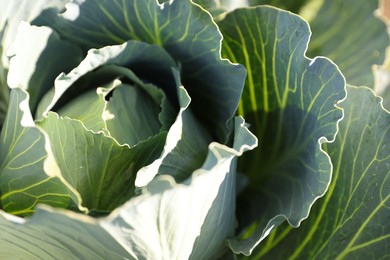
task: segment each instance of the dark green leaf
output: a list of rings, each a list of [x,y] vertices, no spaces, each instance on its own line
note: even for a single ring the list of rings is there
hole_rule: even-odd
[[[198,4],[208,11],[213,17],[217,17],[227,11],[225,7],[223,5],[221,1],[222,0],[194,0],[193,2],[197,3]]]
[[[1,12],[0,21],[0,129],[2,125],[6,114],[9,98],[9,90],[7,84],[7,76],[9,65],[9,60],[6,52],[15,38],[20,21],[30,21],[36,18],[44,9],[51,8],[63,8],[67,0],[38,0],[34,1],[24,0],[12,0],[14,1],[0,0],[0,7]]]
[[[245,73],[243,66],[232,64],[220,58],[220,46],[221,36],[210,15],[201,8],[188,1],[173,1],[160,5],[156,0],[114,1],[89,0],[69,5],[69,9],[59,16],[54,12],[48,12],[35,21],[35,24],[51,26],[64,38],[76,43],[86,51],[91,48],[98,48],[104,46],[123,43],[131,39],[161,46],[181,65],[182,82],[192,99],[192,108],[194,113],[208,129],[212,133],[218,137],[220,141],[226,142],[232,128],[232,122],[228,123],[234,116],[242,89]],[[156,76],[147,70],[144,78],[151,80]],[[141,68],[141,74],[145,67],[153,68],[156,64],[145,63]],[[151,82],[160,87],[159,82]]]
[[[334,165],[334,170],[331,183],[328,192],[314,206],[308,219],[297,229],[278,229],[275,233],[270,235],[270,239],[253,254],[254,258],[262,256],[267,259],[387,259],[390,255],[390,129],[390,114],[384,110],[380,103],[380,99],[368,89],[362,88],[348,87],[348,97],[341,105],[345,112],[345,118],[340,124],[339,133],[334,143],[327,145],[327,149]]]
[[[224,55],[233,61],[245,64],[248,71],[248,76],[238,112],[246,117],[253,131],[259,139],[261,147],[239,160],[239,170],[248,176],[249,184],[238,202],[238,214],[242,232],[240,237],[243,241],[231,240],[230,244],[235,251],[247,254],[266,236],[269,231],[286,219],[294,226],[298,226],[302,220],[306,218],[313,203],[324,194],[329,184],[332,166],[329,157],[321,148],[321,144],[333,140],[337,130],[337,123],[342,117],[342,111],[335,106],[336,102],[345,97],[345,81],[337,67],[326,58],[309,59],[304,56],[310,33],[308,24],[296,15],[270,7],[259,7],[250,9],[239,9],[229,14],[219,24],[225,39],[223,43]]]
[[[30,105],[33,112],[34,113],[42,96],[53,87],[54,81],[59,74],[70,71],[73,68],[82,60],[82,54],[80,49],[76,46],[62,39],[54,32],[49,28],[32,26],[27,23],[21,23],[16,36],[15,41],[8,50],[8,54],[12,56],[9,67],[8,79],[8,83],[11,88],[19,87],[27,90],[30,96]]]
[[[191,98],[189,96],[186,90],[181,85],[179,95],[179,100],[181,108],[175,121],[170,128],[167,137],[163,152],[159,159],[155,160],[152,164],[140,170],[137,175],[137,186],[145,186],[156,174],[173,176],[177,182],[183,181],[191,176],[192,172],[200,167],[206,158],[209,144],[213,141],[209,133],[202,127],[194,116],[190,107]],[[178,79],[178,81],[180,76],[176,75]]]
[[[224,239],[233,233],[235,224],[234,214],[235,206],[235,165],[237,157],[246,151],[254,148],[257,144],[257,139],[248,131],[242,118],[235,118],[235,132],[233,149],[215,142],[210,145],[208,155],[202,167],[194,172],[188,180],[181,184],[176,183],[171,176],[161,176],[155,179],[146,189],[144,194],[131,200],[105,218],[96,219],[67,211],[53,209],[47,206],[41,206],[28,222],[0,211],[0,254],[0,258],[44,259],[48,258],[75,259],[83,258],[92,259],[158,259],[162,257],[169,259],[211,259],[224,253],[226,249]]]

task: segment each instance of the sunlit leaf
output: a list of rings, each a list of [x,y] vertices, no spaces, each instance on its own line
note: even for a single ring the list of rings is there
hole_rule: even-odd
[[[194,113],[213,135],[220,138],[221,142],[226,142],[233,126],[231,120],[235,113],[239,100],[245,75],[245,69],[240,65],[234,65],[220,57],[220,47],[221,35],[210,15],[201,8],[190,1],[172,1],[160,4],[155,0],[109,1],[88,0],[90,1],[78,1],[68,5],[65,13],[59,14],[55,11],[49,11],[34,21],[34,24],[49,26],[59,33],[61,37],[78,44],[86,52],[92,48],[99,48],[104,46],[123,43],[129,40],[134,40],[161,46],[171,55],[174,60],[179,62],[182,82],[192,99],[192,109]],[[134,72],[141,77],[148,78],[152,83],[161,87],[167,86],[166,80],[161,77],[160,65],[156,64],[153,66],[140,66]],[[179,95],[174,91],[168,91],[169,95]],[[163,69],[169,69],[164,64]],[[154,77],[149,76],[154,73]]]
[[[39,258],[82,258],[105,259],[109,258],[140,259],[172,258],[185,259],[208,259],[216,257],[223,253],[227,249],[224,242],[225,238],[234,232],[235,222],[234,214],[235,208],[235,165],[237,157],[246,151],[254,148],[257,144],[257,139],[248,131],[242,118],[235,118],[235,132],[233,149],[217,143],[210,144],[208,156],[202,167],[194,172],[191,178],[180,184],[176,183],[171,176],[160,176],[147,186],[144,194],[128,202],[114,211],[108,217],[97,219],[66,211],[56,210],[46,206],[42,207],[27,221],[1,212],[0,221],[1,241],[0,257],[9,257],[34,259]]]
[[[3,209],[13,214],[25,216],[31,214],[38,203],[44,203],[58,207],[67,207],[70,205],[79,203],[79,198],[72,189],[63,182],[62,176],[54,159],[48,144],[48,138],[40,128],[36,127],[32,119],[28,104],[28,94],[21,89],[14,89],[11,93],[10,104],[5,123],[1,133],[0,150],[0,196],[2,209]]]
[[[241,235],[238,241],[231,239],[230,244],[235,252],[249,253],[268,233],[273,228],[287,219],[291,225],[298,226],[302,220],[306,218],[312,205],[327,189],[330,179],[332,167],[329,157],[322,149],[321,144],[331,141],[337,132],[337,123],[342,117],[342,111],[335,106],[336,102],[344,98],[345,94],[344,86],[345,82],[340,72],[332,62],[325,58],[308,59],[304,56],[310,34],[308,24],[296,15],[269,7],[259,7],[250,9],[240,9],[229,14],[219,24],[225,38],[224,45],[224,55],[233,61],[244,64],[249,72],[239,109],[239,113],[245,116],[251,125],[251,129],[259,139],[260,144],[258,149],[239,160],[239,170],[248,177],[248,186],[239,198],[238,207]]]
[[[384,259],[389,258],[390,232],[390,178],[390,114],[381,107],[379,98],[373,94],[371,90],[363,88],[348,87],[348,98],[340,104],[345,112],[345,118],[340,124],[340,130],[335,142],[327,145],[327,150],[331,156],[334,167],[331,183],[327,194],[315,204],[308,219],[304,221],[299,229],[292,229],[281,227],[265,241],[263,248],[259,247],[253,256],[255,258],[262,256],[266,259]]]

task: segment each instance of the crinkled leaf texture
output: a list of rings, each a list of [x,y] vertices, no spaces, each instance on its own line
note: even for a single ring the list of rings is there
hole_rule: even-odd
[[[219,24],[225,39],[223,43],[225,57],[245,65],[248,71],[248,76],[238,112],[246,118],[251,125],[251,129],[259,139],[261,147],[239,160],[239,170],[248,177],[248,185],[238,199],[238,215],[241,233],[238,239],[229,241],[230,245],[236,253],[250,254],[254,247],[268,235],[270,231],[285,220],[294,226],[299,226],[302,220],[306,218],[314,202],[325,193],[329,185],[332,168],[329,156],[322,150],[322,144],[334,140],[337,130],[337,125],[343,114],[336,104],[345,97],[345,80],[335,64],[326,58],[318,57],[312,60],[305,57],[310,32],[308,24],[299,17],[291,13],[270,7],[241,8],[227,15]]]
[[[12,88],[26,89],[30,97],[30,106],[40,128],[51,140],[44,145],[49,145],[63,177],[80,193],[84,205],[91,209],[111,210],[134,194],[135,175],[139,169],[155,160],[155,167],[143,168],[138,175],[143,180],[140,186],[144,186],[157,174],[168,174],[175,177],[177,181],[187,179],[193,171],[201,166],[207,155],[207,146],[213,139],[226,144],[231,142],[233,130],[232,125],[234,115],[242,89],[245,73],[243,66],[231,63],[220,56],[221,34],[208,13],[190,1],[175,1],[161,5],[156,1],[127,1],[114,6],[108,1],[87,0],[69,3],[65,12],[58,15],[58,9],[51,9],[42,13],[33,23],[48,26],[33,26],[23,22],[19,27],[15,42],[9,52],[12,56],[8,81]],[[149,93],[153,101],[162,100],[162,110],[170,106],[161,91],[150,91],[155,85],[161,88],[169,101],[180,111],[175,124],[171,127],[175,120],[170,107],[160,113],[155,121],[162,124],[162,132],[154,126],[147,143],[130,142],[128,136],[123,136],[127,126],[136,124],[135,120],[125,121],[119,103],[105,102],[108,91],[115,91],[110,100],[117,101],[119,91],[127,81]],[[94,87],[98,90],[92,96],[97,110],[85,111],[85,101],[66,110],[68,100]],[[35,79],[31,71],[53,71],[58,77],[44,73]],[[112,191],[127,191],[113,201],[110,197]],[[76,63],[83,55],[87,55],[81,63]],[[52,88],[43,98],[41,94]],[[163,148],[165,152],[156,160]],[[74,201],[79,207],[81,201]],[[54,70],[44,70],[48,66]],[[55,110],[59,115],[55,114],[49,110]],[[94,144],[101,148],[95,150]],[[110,13],[118,14],[113,18]],[[60,55],[51,55],[54,51]],[[38,167],[36,171],[44,172]],[[89,12],[95,13],[90,17]],[[192,100],[189,108],[190,96]]]
[[[29,257],[29,259],[55,258],[78,258],[76,257],[103,259],[116,257],[140,259],[207,259],[217,256],[224,251],[224,240],[228,237],[233,235],[235,226],[235,166],[237,157],[247,150],[252,149],[257,145],[257,139],[248,131],[242,118],[235,118],[235,135],[233,149],[217,143],[210,144],[207,158],[202,167],[194,172],[191,177],[178,185],[171,176],[163,175],[153,180],[145,189],[144,194],[129,201],[114,211],[106,218],[96,219],[86,216],[62,210],[58,210],[45,206],[40,206],[38,211],[32,217],[26,221],[3,212],[0,218],[1,242],[0,253],[1,257]]]
[[[166,53],[161,48],[142,43],[132,42],[117,46],[112,46],[97,50],[92,50],[82,62],[68,74],[61,74],[54,82],[54,89],[40,103],[38,114],[41,121],[37,123],[40,128],[33,133],[41,132],[38,136],[45,136],[46,140],[40,138],[41,142],[35,142],[33,147],[23,150],[23,140],[32,139],[19,122],[21,117],[14,114],[21,113],[19,105],[22,101],[16,96],[9,107],[10,113],[2,132],[4,142],[10,142],[9,147],[13,147],[18,141],[20,151],[23,155],[29,157],[33,155],[38,156],[48,145],[56,166],[55,170],[48,168],[44,169],[34,161],[34,167],[23,173],[30,178],[23,178],[23,185],[34,188],[34,199],[19,199],[21,194],[14,191],[20,190],[20,186],[11,185],[7,183],[16,183],[14,179],[19,179],[23,171],[19,171],[24,164],[23,160],[14,160],[21,155],[6,152],[5,145],[2,153],[14,164],[12,172],[8,172],[9,168],[6,160],[3,160],[1,165],[5,170],[0,173],[0,178],[5,178],[1,189],[2,193],[14,194],[13,196],[1,195],[2,200],[6,199],[10,201],[3,204],[3,208],[15,214],[31,213],[35,204],[39,202],[55,205],[56,201],[46,199],[48,190],[37,185],[40,181],[37,176],[45,173],[50,176],[54,172],[62,177],[83,199],[83,205],[94,210],[111,210],[128,200],[134,193],[135,174],[139,168],[150,163],[158,157],[164,145],[166,133],[168,126],[160,133],[152,134],[148,140],[134,144],[120,143],[123,139],[101,131],[106,130],[119,129],[108,124],[105,116],[109,107],[102,94],[95,91],[95,97],[101,101],[94,109],[95,117],[94,123],[100,123],[101,129],[89,129],[90,125],[87,121],[65,117],[60,117],[53,112],[48,112],[63,95],[67,91],[82,77],[96,78],[121,76],[130,78],[136,84],[146,87],[129,69],[114,66],[135,63],[140,59],[144,62],[159,62],[169,60],[165,64],[169,71],[174,63]],[[24,64],[32,64],[39,56],[31,55],[22,48],[26,44],[22,41],[17,41],[14,47],[15,55],[11,61],[9,81],[16,83],[12,85],[16,93],[20,93],[19,85],[30,92],[34,92],[40,84],[33,84],[34,90],[28,85],[34,83],[26,77],[26,70],[21,70]],[[25,23],[19,27],[18,36],[23,39],[31,35],[36,39],[44,39],[56,34],[48,28],[31,26]],[[53,42],[37,41],[30,44],[39,50],[49,48],[61,50],[61,40]],[[13,132],[7,129],[15,125],[20,128],[20,138],[12,138]],[[72,198],[71,203],[57,203],[61,207],[74,204],[80,206],[80,200]],[[104,67],[98,74],[86,75],[104,65],[113,65]],[[25,114],[30,113],[29,102],[23,107]],[[74,105],[73,109],[81,113],[79,105]],[[164,94],[156,93],[156,99]],[[7,208],[8,204],[13,206],[12,210]],[[142,55],[142,51],[146,51],[147,55]],[[157,114],[155,121],[160,121]],[[118,118],[110,121],[117,121],[122,119]],[[76,57],[80,52],[75,52]],[[43,154],[40,159],[45,159]],[[113,112],[112,116],[118,115]]]
[[[282,226],[266,240],[263,247],[259,247],[253,254],[253,258],[276,259],[386,259],[390,256],[390,187],[390,114],[382,106],[381,99],[373,93],[370,89],[347,86],[348,98],[339,105],[345,110],[345,116],[339,126],[339,133],[334,143],[328,144],[326,148],[332,159],[334,170],[331,183],[328,192],[314,206],[308,219],[303,222],[300,228],[294,229]]]
[[[83,210],[80,204],[81,199],[77,192],[66,181],[63,177],[57,164],[50,146],[50,141],[48,136],[41,128],[37,127],[33,121],[28,104],[29,100],[28,94],[22,89],[16,88],[11,93],[10,104],[5,123],[1,133],[0,148],[0,196],[1,208],[13,214],[25,216],[32,213],[37,203],[44,203],[58,207],[67,207],[73,203],[79,206],[80,210]]]
[[[160,4],[154,0],[115,1],[114,5],[111,1],[88,0],[84,1],[75,1],[67,5],[65,12],[58,14],[56,10],[44,12],[33,24],[38,25],[43,25],[53,28],[62,38],[74,43],[81,47],[85,54],[89,49],[124,43],[129,40],[133,40],[161,46],[180,64],[181,82],[185,87],[193,101],[192,108],[194,113],[208,130],[222,142],[228,142],[232,127],[231,120],[235,114],[242,90],[242,86],[245,76],[245,68],[240,65],[233,65],[229,61],[222,59],[220,54],[221,34],[208,12],[190,1],[171,1]],[[167,79],[161,76],[160,65],[156,64],[152,67],[140,65],[133,71],[138,75],[163,88],[170,95],[177,97],[178,93],[167,84]]]

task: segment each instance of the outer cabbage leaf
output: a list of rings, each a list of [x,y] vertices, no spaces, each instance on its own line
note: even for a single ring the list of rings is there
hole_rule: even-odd
[[[76,1],[67,5],[67,9],[63,14],[58,14],[54,11],[49,11],[34,21],[34,24],[49,26],[59,33],[61,37],[78,44],[86,53],[89,49],[126,42],[131,39],[162,46],[176,61],[180,61],[182,81],[193,101],[192,108],[195,115],[202,120],[207,129],[223,142],[227,141],[232,128],[231,120],[234,116],[242,89],[241,88],[245,75],[244,68],[240,65],[234,65],[220,57],[220,47],[221,35],[209,14],[201,8],[190,1],[172,1],[168,3],[160,4],[156,0],[112,1],[87,0],[85,1]],[[164,86],[164,78],[158,77],[151,77],[149,71],[143,72],[144,66],[134,72],[141,77],[149,78],[155,85]],[[178,93],[170,91],[170,94],[177,97]]]
[[[40,125],[47,133],[49,137],[54,156],[63,176],[80,194],[83,200],[83,206],[93,210],[106,211],[111,211],[135,195],[135,173],[144,165],[149,164],[158,157],[163,147],[165,139],[165,133],[152,137],[146,142],[141,142],[131,148],[125,145],[120,145],[112,138],[102,133],[94,133],[86,129],[81,122],[67,118],[61,118],[50,112],[49,114]],[[42,190],[43,195],[46,192]]]
[[[61,136],[65,138],[74,131],[75,123],[80,131],[93,135],[80,123],[66,118],[60,119],[51,114],[50,119],[45,119],[46,114],[52,109],[56,110],[85,90],[85,86],[100,86],[106,82],[101,80],[111,81],[120,75],[137,84],[140,78],[147,83],[155,84],[162,88],[170,100],[177,103],[179,110],[182,103],[175,98],[183,92],[178,88],[186,82],[185,87],[196,96],[192,106],[183,113],[184,127],[167,151],[172,151],[172,146],[178,145],[172,155],[164,154],[159,162],[169,166],[169,162],[177,160],[175,156],[184,154],[196,156],[182,160],[175,164],[175,168],[185,172],[181,179],[187,178],[193,170],[199,167],[207,155],[207,145],[211,139],[205,132],[210,131],[214,138],[223,142],[230,142],[232,129],[229,125],[237,105],[245,72],[242,66],[234,65],[220,58],[220,45],[221,35],[207,12],[189,2],[182,2],[160,5],[152,1],[139,3],[139,1],[122,3],[127,7],[120,11],[118,17],[123,20],[123,24],[127,24],[126,15],[130,12],[153,10],[154,14],[141,20],[136,16],[131,16],[135,23],[143,23],[150,19],[161,27],[161,37],[165,35],[165,38],[147,38],[140,24],[140,32],[129,32],[123,36],[139,40],[141,36],[148,42],[163,43],[161,39],[165,40],[163,47],[133,40],[127,41],[122,45],[116,45],[98,50],[94,49],[89,52],[85,60],[77,67],[67,74],[63,73],[55,80],[53,90],[41,100],[37,113],[37,120],[43,120],[42,126],[52,130],[61,129]],[[56,32],[44,27],[29,26],[25,24],[18,30],[21,36],[15,45],[13,60],[15,64],[10,81],[21,85],[31,92],[28,70],[18,70],[26,59],[29,65],[42,60],[43,65],[46,57],[39,56],[39,51],[33,56],[29,56],[29,52],[25,52],[22,40],[29,36],[48,38],[53,37],[61,41],[76,41],[84,51],[91,47],[114,43],[111,39],[95,37],[101,29],[98,23],[84,25],[85,19],[71,21],[69,15],[75,10],[82,12],[97,9],[96,14],[106,16],[105,10],[119,6],[105,4],[101,7],[101,2],[91,1],[69,3],[68,12],[58,15],[51,10],[44,13],[36,22],[53,18],[51,25],[55,28]],[[221,128],[216,130],[204,121],[207,131],[200,124],[195,122],[194,112],[207,109],[216,112],[213,116],[205,119]],[[54,132],[50,134],[52,140],[51,145],[57,160],[60,160],[62,165],[68,165],[62,154],[62,146],[54,136]],[[35,44],[36,51],[54,48],[58,41],[48,41]],[[72,160],[72,167],[79,170],[86,168],[90,161]],[[89,45],[79,41],[78,34],[88,31],[85,38],[95,43]],[[53,129],[47,121],[57,121],[64,125],[70,122],[72,126],[63,128],[55,123]],[[93,130],[100,138],[112,136],[114,131],[103,134],[94,128]],[[136,172],[138,168],[133,165],[128,165],[120,171]],[[104,65],[116,64],[127,68],[131,67],[131,71],[120,68],[104,67]],[[158,117],[170,121],[170,112],[162,113]],[[70,180],[70,174],[65,174],[68,180],[77,186],[78,180]],[[168,130],[170,123],[162,122],[164,130]],[[203,82],[197,82],[189,78],[198,73],[196,79]],[[215,92],[226,100],[217,100]],[[79,148],[81,152],[88,151],[89,147]],[[105,118],[107,106],[102,116],[103,121],[110,117]],[[169,169],[163,173],[176,174]],[[53,62],[61,63],[61,59],[53,59]],[[148,6],[139,10],[139,4]],[[109,125],[105,122],[94,127]],[[84,30],[79,30],[79,26],[86,26]],[[80,55],[69,51],[68,55]],[[101,102],[98,111],[105,105]],[[115,140],[109,141],[116,147]],[[73,165],[78,161],[83,165]],[[178,15],[175,19],[171,19],[173,15]],[[69,36],[69,30],[75,33]],[[34,48],[27,45],[26,49]],[[112,27],[112,32],[118,30]],[[77,138],[82,138],[83,133]],[[207,113],[208,117],[213,113]],[[181,18],[183,22],[178,23]],[[102,43],[102,39],[107,41]]]
[[[308,51],[309,56],[323,55],[333,60],[339,67],[349,84],[359,86],[375,86],[373,67],[374,64],[381,64],[384,62],[386,49],[389,45],[389,39],[386,24],[375,15],[379,4],[377,0],[372,0],[368,1],[364,0],[357,1],[351,0],[334,0],[332,1],[323,1],[321,6],[313,18],[309,21],[313,34]]]
[[[390,111],[390,88],[388,85],[381,95],[383,97],[384,101],[383,105],[384,105],[385,108],[389,111]]]
[[[38,203],[44,203],[58,207],[67,207],[73,204],[80,205],[80,198],[78,194],[63,178],[59,170],[50,147],[49,138],[42,129],[38,127],[34,124],[28,104],[28,94],[22,89],[17,88],[11,91],[10,104],[5,123],[1,133],[0,152],[0,198],[2,209],[16,215],[27,215],[31,214]]]
[[[335,65],[326,58],[309,59],[304,56],[310,33],[308,24],[296,15],[270,7],[258,7],[254,8],[239,9],[229,14],[219,24],[225,39],[223,43],[225,57],[245,65],[248,71],[248,76],[239,109],[239,113],[245,116],[262,144],[260,148],[240,159],[239,168],[249,179],[247,187],[239,198],[238,209],[241,235],[238,240],[233,240],[229,242],[234,251],[247,254],[276,226],[286,219],[292,226],[299,226],[302,220],[306,218],[313,203],[326,192],[329,183],[332,167],[329,157],[322,149],[322,144],[333,140],[337,131],[337,123],[342,117],[342,111],[334,105],[345,96],[345,80]]]
[[[235,169],[236,157],[241,155],[244,151],[254,148],[257,144],[257,140],[247,129],[242,118],[236,118],[234,143],[233,149],[217,143],[210,144],[208,156],[202,167],[194,172],[190,178],[181,184],[177,184],[171,176],[160,176],[147,186],[144,194],[128,202],[105,218],[96,219],[60,210],[55,210],[43,205],[30,220],[24,221],[3,213],[6,218],[0,217],[1,243],[1,256],[10,256],[10,252],[16,257],[41,257],[61,256],[74,258],[81,256],[85,258],[116,257],[146,259],[174,258],[207,259],[217,256],[225,250],[224,240],[234,232],[235,223],[234,219],[235,205]],[[24,245],[14,248],[16,243]],[[19,241],[22,236],[24,241]]]
[[[43,10],[51,7],[60,9],[64,7],[66,0],[38,0],[33,2],[26,0],[13,0],[15,1],[0,0],[0,7],[1,12],[0,21],[0,126],[2,126],[6,113],[9,100],[9,90],[7,86],[7,76],[9,65],[9,61],[6,52],[15,38],[18,26],[21,21],[30,21],[36,18]]]
[[[226,12],[227,10],[223,5],[222,1],[220,0],[194,0],[193,2],[198,4],[207,10],[213,17],[217,17],[222,14]]]
[[[340,129],[335,142],[326,146],[327,150],[331,156],[334,168],[331,185],[326,195],[315,204],[308,219],[297,229],[291,229],[282,226],[266,240],[263,247],[253,254],[253,258],[280,259],[387,259],[390,254],[390,224],[388,220],[390,216],[390,114],[382,108],[381,99],[374,95],[370,89],[350,87],[348,89],[348,98],[340,104],[345,112],[345,118],[340,124]]]
[[[304,7],[309,1],[309,3],[314,1],[312,0],[292,0],[288,1],[274,0],[249,0],[249,5],[252,6],[261,5],[265,5],[265,4],[291,11],[298,14],[302,7]]]
[[[53,83],[57,76],[61,73],[67,72],[79,64],[82,59],[82,54],[80,49],[76,46],[62,39],[54,32],[49,28],[31,26],[26,22],[22,22],[18,28],[15,40],[8,50],[7,54],[11,57],[7,81],[9,86],[12,88],[20,87],[27,90],[30,96],[30,106],[34,114],[39,102],[45,93],[53,87]]]
[[[387,33],[386,24],[377,17],[379,0],[361,0],[357,1],[351,0],[334,0],[330,1],[318,0],[298,0],[290,1],[268,0],[250,0],[248,4],[251,6],[262,4],[267,4],[295,12],[303,16],[309,23],[313,34],[309,45],[308,52],[308,57],[314,57],[319,55],[328,57],[338,65],[349,84],[361,86],[375,86],[374,81],[374,70],[373,65],[382,64],[385,58],[385,51],[389,44],[389,37]]]

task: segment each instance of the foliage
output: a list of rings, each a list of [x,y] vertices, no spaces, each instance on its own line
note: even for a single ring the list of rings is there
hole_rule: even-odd
[[[374,1],[320,1],[240,1],[242,7],[232,10],[230,1],[80,0],[38,0],[33,2],[26,0],[0,1],[0,231],[0,256],[11,258],[46,259],[56,258],[133,259],[206,259],[231,257],[257,259],[304,259],[385,258],[389,256],[390,235],[389,173],[390,121],[389,112],[384,109],[376,85],[374,64],[383,64],[389,40],[386,24],[373,14],[379,3]]]

